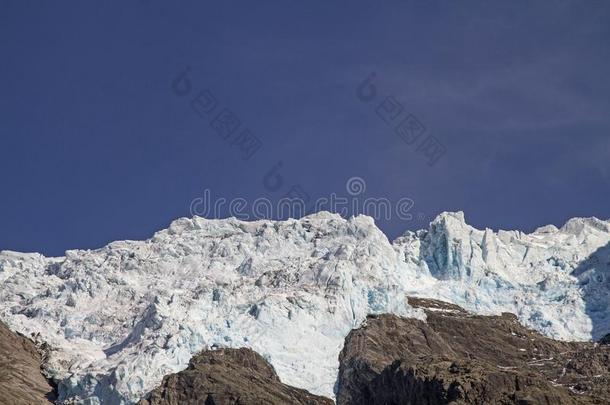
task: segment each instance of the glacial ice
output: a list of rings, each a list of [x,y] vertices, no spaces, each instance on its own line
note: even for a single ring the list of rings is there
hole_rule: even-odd
[[[325,211],[298,220],[245,222],[234,219],[213,220],[197,217],[179,219],[146,241],[118,241],[96,250],[67,250],[65,257],[47,258],[37,253],[0,252],[0,316],[12,329],[28,335],[51,348],[44,370],[59,383],[60,400],[91,404],[132,404],[157,385],[164,375],[185,369],[191,356],[206,347],[250,347],[269,360],[284,383],[333,398],[340,349],[349,330],[359,326],[368,313],[392,313],[426,319],[422,311],[408,306],[406,295],[443,299],[478,313],[514,312],[522,323],[554,338],[569,340],[597,339],[610,331],[609,303],[610,222],[592,218],[572,218],[560,229],[550,225],[527,234],[517,231],[477,230],[465,223],[463,212],[439,214],[427,230],[408,232],[391,243],[368,216],[345,219]]]

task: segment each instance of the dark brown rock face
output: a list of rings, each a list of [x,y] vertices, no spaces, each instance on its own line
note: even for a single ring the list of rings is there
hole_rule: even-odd
[[[50,385],[41,372],[41,357],[32,341],[13,332],[0,321],[0,404],[15,405],[51,404],[55,398],[54,387]]]
[[[330,399],[313,395],[306,391],[288,386],[281,383],[272,366],[265,361],[260,355],[248,349],[241,349],[222,349],[202,352],[192,358],[188,368],[181,372],[164,377],[162,384],[152,392],[148,398],[140,401],[139,405],[202,405],[253,405],[266,404],[270,405],[291,404],[314,405],[333,405]]]
[[[340,355],[339,389],[337,401],[338,405],[351,404],[424,404],[428,405],[445,404],[610,404],[610,346],[581,342],[560,342],[545,337],[520,325],[514,315],[506,313],[501,316],[474,316],[456,306],[438,301],[410,298],[409,304],[426,309],[427,322],[390,315],[372,316],[368,318],[365,326],[351,332]]]

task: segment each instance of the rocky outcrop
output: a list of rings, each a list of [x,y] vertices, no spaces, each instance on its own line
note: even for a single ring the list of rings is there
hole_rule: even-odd
[[[545,404],[610,404],[610,346],[593,343],[554,341],[522,326],[512,314],[504,313],[500,316],[475,316],[456,306],[438,301],[410,298],[409,304],[425,309],[428,322],[391,315],[370,316],[362,327],[351,332],[341,353],[337,403],[342,404]]]
[[[25,337],[13,332],[4,324],[0,321],[0,404],[17,405],[51,404],[55,397],[54,387],[48,382],[41,372],[41,356],[33,342]]]
[[[162,384],[138,404],[141,405],[187,405],[191,404],[222,405],[256,405],[260,404],[275,405],[285,404],[320,405],[332,405],[333,401],[323,397],[313,395],[304,390],[295,388],[281,383],[273,368],[263,357],[249,349],[223,349],[204,351],[192,358],[187,369],[178,373],[164,377]]]

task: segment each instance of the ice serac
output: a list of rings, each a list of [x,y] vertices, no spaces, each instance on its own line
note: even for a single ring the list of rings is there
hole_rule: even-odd
[[[424,231],[408,232],[391,243],[368,216],[347,219],[322,211],[299,220],[243,222],[235,219],[211,220],[197,217],[179,219],[146,241],[118,241],[96,250],[71,250],[59,258],[5,251],[0,253],[0,318],[13,329],[47,343],[52,349],[44,368],[59,384],[59,399],[90,403],[133,403],[160,383],[164,375],[184,370],[194,354],[213,347],[252,348],[272,364],[283,383],[332,398],[338,370],[338,358],[345,336],[370,314],[388,313],[425,319],[424,311],[410,307],[404,298],[409,295],[442,299],[482,314],[514,312],[522,323],[553,338],[584,340],[601,337],[610,330],[607,307],[608,303],[609,222],[596,219],[571,219],[560,229],[549,226],[533,232],[478,230],[466,224],[463,213],[442,213]]]
[[[338,356],[344,337],[370,313],[390,312],[418,316],[406,303],[403,290],[410,277],[407,267],[397,267],[397,254],[391,244],[370,218],[362,216],[346,220],[335,214],[319,213],[299,220],[242,222],[237,220],[178,219],[148,240],[115,242],[95,251],[73,250],[60,259],[4,251],[0,257],[0,314],[11,327],[27,334],[35,334],[54,348],[45,367],[59,383],[60,400],[87,400],[91,403],[132,403],[161,382],[162,376],[185,369],[193,354],[211,347],[248,347],[262,354],[274,367],[283,383],[306,389],[314,393],[332,397],[338,366]]]
[[[443,213],[431,223],[429,231],[422,242],[422,249],[423,257],[427,264],[431,275],[439,279],[445,280],[449,279],[460,280],[479,278],[486,265],[485,260],[488,256],[486,246],[493,243],[487,233],[475,233],[473,228],[467,225],[462,212],[455,213]]]
[[[610,328],[608,312],[609,293],[608,274],[610,267],[610,223],[594,218],[573,218],[560,229],[552,225],[539,228],[531,234],[515,231],[478,230],[466,224],[462,213],[442,213],[432,222],[428,231],[408,234],[394,242],[403,253],[402,257],[415,262],[422,272],[431,276],[433,283],[415,293],[450,301],[481,313],[498,313],[505,311],[517,314],[522,323],[555,338],[584,340],[601,338]]]

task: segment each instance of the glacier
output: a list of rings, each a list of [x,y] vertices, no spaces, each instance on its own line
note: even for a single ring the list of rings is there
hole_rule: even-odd
[[[0,318],[12,329],[33,338],[46,352],[44,371],[58,383],[60,402],[90,404],[132,404],[159,384],[164,375],[185,369],[191,356],[203,349],[219,347],[249,347],[261,354],[272,364],[283,382],[333,399],[338,370],[338,355],[346,335],[371,313],[392,313],[426,320],[423,312],[408,305],[407,296],[442,299],[480,314],[515,313],[523,324],[557,340],[595,340],[610,332],[609,304],[610,222],[594,218],[573,218],[560,228],[548,225],[533,232],[478,230],[466,223],[462,212],[439,214],[426,230],[408,231],[391,243],[369,216],[345,218],[327,211],[285,221],[189,218],[180,218],[145,241],[117,241],[95,250],[68,250],[63,257],[46,257],[36,253],[0,252]]]

